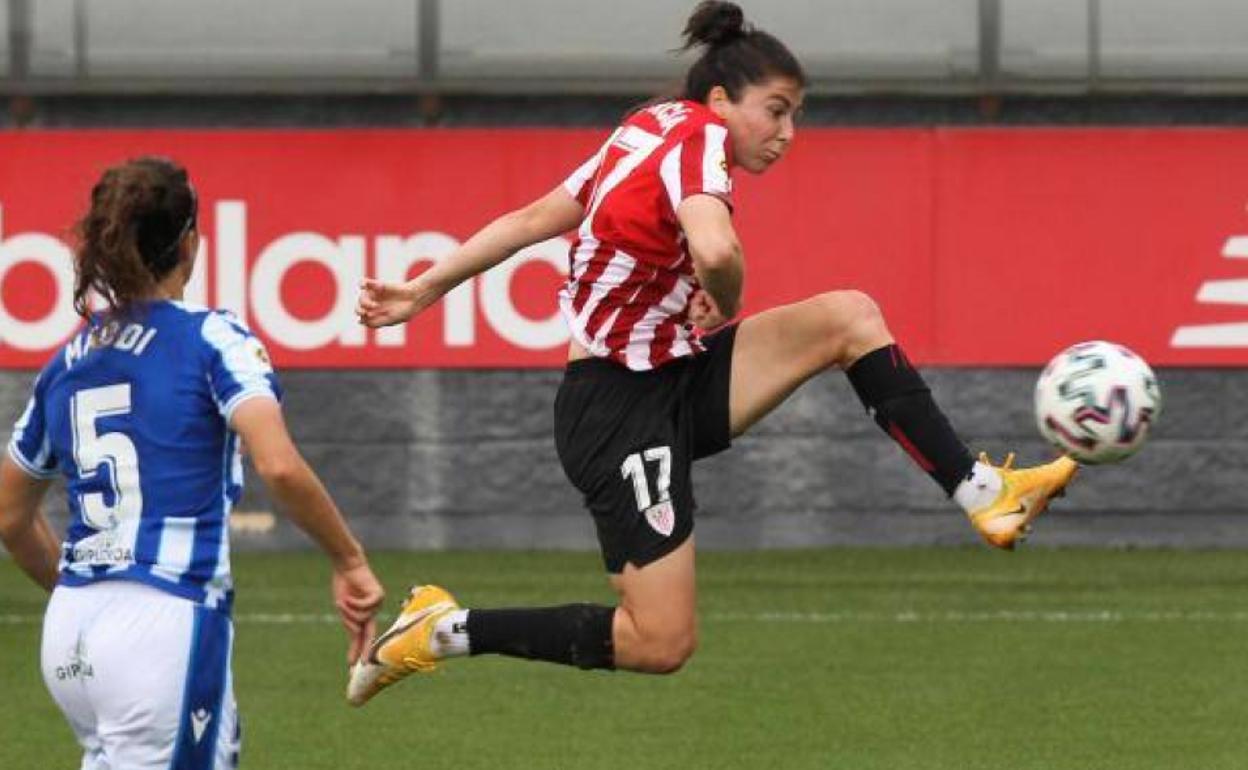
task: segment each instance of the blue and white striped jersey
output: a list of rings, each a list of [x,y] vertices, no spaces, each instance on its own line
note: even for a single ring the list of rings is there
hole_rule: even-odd
[[[229,561],[228,516],[241,493],[243,477],[238,438],[227,423],[237,405],[252,397],[280,398],[279,387],[263,345],[232,314],[169,301],[146,303],[133,319],[79,332],[42,370],[8,447],[12,459],[33,477],[47,478],[60,474],[66,478],[71,517],[62,552],[60,583],[75,586],[108,579],[132,579],[228,612],[233,595]]]

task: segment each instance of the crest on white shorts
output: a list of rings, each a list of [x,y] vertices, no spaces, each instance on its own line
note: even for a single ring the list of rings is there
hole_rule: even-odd
[[[195,743],[199,743],[202,739],[205,731],[213,715],[206,709],[202,707],[191,713],[192,727]]]
[[[657,532],[664,536],[670,536],[674,528],[675,522],[674,509],[670,500],[653,505],[646,509],[644,513],[647,523]]]

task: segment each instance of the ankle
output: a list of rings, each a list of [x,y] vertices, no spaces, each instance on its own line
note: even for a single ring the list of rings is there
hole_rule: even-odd
[[[466,608],[445,613],[435,624],[430,641],[431,652],[439,659],[464,656],[470,654],[470,643],[467,620],[469,612]]]
[[[955,489],[952,496],[953,500],[960,505],[968,515],[994,504],[1001,493],[1004,485],[1000,469],[978,461],[973,465],[969,474]]]

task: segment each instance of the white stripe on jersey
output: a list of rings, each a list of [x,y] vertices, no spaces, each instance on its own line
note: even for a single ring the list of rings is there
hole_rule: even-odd
[[[239,439],[238,434],[231,431],[227,436],[224,448],[222,490],[222,522],[223,530],[221,535],[216,568],[213,575],[212,584],[222,585],[228,589],[232,587],[230,576],[230,540],[228,528],[232,511],[232,503],[230,497],[231,485],[241,487],[244,480],[241,454],[238,450]],[[214,595],[210,592],[207,597],[208,602],[214,602]]]
[[[175,583],[190,569],[195,543],[197,517],[171,517],[167,516],[162,519],[160,540],[156,564],[150,569],[153,575]]]
[[[55,467],[50,470],[45,469],[51,454],[51,446],[49,437],[45,428],[39,448],[34,458],[28,458],[23,454],[19,444],[19,439],[26,431],[36,404],[36,398],[33,394],[28,400],[25,408],[21,416],[15,424],[8,448],[10,456],[27,474],[40,479],[46,479],[55,478],[59,473]]]
[[[677,210],[683,198],[681,180],[681,161],[683,144],[677,144],[666,155],[660,165],[660,173],[673,213]]]
[[[241,333],[217,313],[209,313],[205,318],[201,331],[203,339],[220,353],[225,367],[241,388],[225,405],[217,401],[218,409],[228,421],[234,409],[247,397],[263,394],[276,398],[268,379],[272,369],[265,358],[261,357],[263,349],[257,341]],[[216,399],[215,389],[212,396]]]
[[[251,387],[238,393],[234,396],[225,404],[219,407],[222,415],[228,423],[232,418],[232,414],[243,402],[256,397],[266,397],[275,400],[277,399],[271,388],[267,387],[267,380],[264,387]]]
[[[681,227],[672,215],[690,194],[706,193],[720,197],[731,205],[728,135],[720,120],[704,105],[691,102],[670,102],[637,110],[615,131],[596,157],[580,165],[565,182],[565,188],[576,193],[586,207],[571,260],[568,280],[560,293],[560,307],[573,337],[596,356],[613,358],[634,370],[647,370],[672,358],[687,355],[702,349],[684,324],[676,325],[673,319],[683,317],[696,282]],[[622,247],[630,253],[630,270],[621,275],[617,254]],[[668,297],[658,298],[654,292],[666,285]],[[662,344],[656,347],[655,336],[662,330]],[[632,296],[626,296],[619,290],[626,285]]]
[[[560,306],[571,330],[578,342],[597,357],[610,354],[603,341],[620,313],[618,307],[600,327],[592,340],[586,327],[593,313],[609,292],[627,280],[637,266],[636,260],[624,252],[616,251],[601,275],[594,283],[590,295],[580,313],[576,314],[573,305],[575,293],[570,283],[560,295]],[[595,250],[588,251],[588,258],[581,259],[584,250],[578,250],[577,265],[580,275],[586,271]]]
[[[94,575],[91,565],[85,562],[77,562],[69,563],[64,555],[70,551],[63,550],[62,556],[58,564],[58,572],[67,572],[81,578],[90,578]]]
[[[41,469],[38,465],[34,464],[23,456],[17,444],[16,440],[9,442],[8,451],[11,459],[29,475],[38,479],[53,479],[59,475],[59,471],[55,469],[49,471]],[[43,455],[46,451],[47,442],[45,438],[45,450],[40,454]]]
[[[601,326],[594,338],[592,346],[590,349],[596,355],[605,356],[609,354],[609,349],[606,343],[606,339],[613,329],[624,306],[615,309]]]
[[[615,137],[614,133],[600,148],[599,151],[574,171],[564,183],[564,188],[572,197],[577,197],[581,190],[590,180],[597,171],[606,152]]]
[[[730,194],[731,190],[730,178],[727,169],[727,160],[723,150],[727,137],[726,127],[708,123],[705,127],[705,138],[702,164],[703,184],[707,191],[725,195]]]
[[[671,350],[671,354],[674,358],[691,355],[694,351],[690,336],[682,329],[680,329],[677,336],[672,345]]]
[[[588,298],[580,313],[572,318],[576,325],[584,329],[588,323],[593,313],[604,298],[606,294],[620,286],[628,279],[636,268],[637,264],[636,260],[628,254],[622,251],[616,251],[608,262],[607,266],[595,282]]]
[[[586,214],[579,231],[581,238],[593,237],[592,228],[594,217],[605,198],[616,187],[663,143],[663,137],[652,134],[634,126],[618,128],[607,145],[625,150],[628,154],[618,162],[596,190],[589,210]]]
[[[681,275],[672,290],[658,303],[650,307],[642,318],[633,327],[625,352],[627,366],[631,369],[644,369],[650,367],[650,349],[658,327],[667,319],[683,310],[694,289],[694,284],[688,277]],[[675,340],[683,341],[688,334],[681,325],[677,325]],[[685,353],[690,352],[686,343]]]
[[[571,283],[579,283],[583,277],[592,260],[593,256],[600,244],[598,240],[591,236],[581,240],[573,257]]]

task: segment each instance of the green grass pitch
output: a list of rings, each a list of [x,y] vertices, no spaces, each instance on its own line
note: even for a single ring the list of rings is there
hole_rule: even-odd
[[[1016,554],[957,550],[834,550],[703,555],[699,560],[701,649],[685,670],[669,678],[585,671],[494,657],[452,661],[436,676],[406,680],[360,710],[345,706],[344,637],[329,613],[327,567],[313,554],[241,554],[234,560],[238,587],[235,677],[244,723],[243,767],[258,770],[333,768],[545,768],[574,770],[671,768],[1042,769],[1244,768],[1248,762],[1248,556],[1240,552],[1031,550]],[[380,553],[373,560],[389,591],[391,613],[409,581],[440,581],[467,606],[528,605],[611,599],[596,555],[557,553]],[[0,769],[77,768],[78,750],[37,674],[38,619],[44,599],[7,560],[0,563]]]

